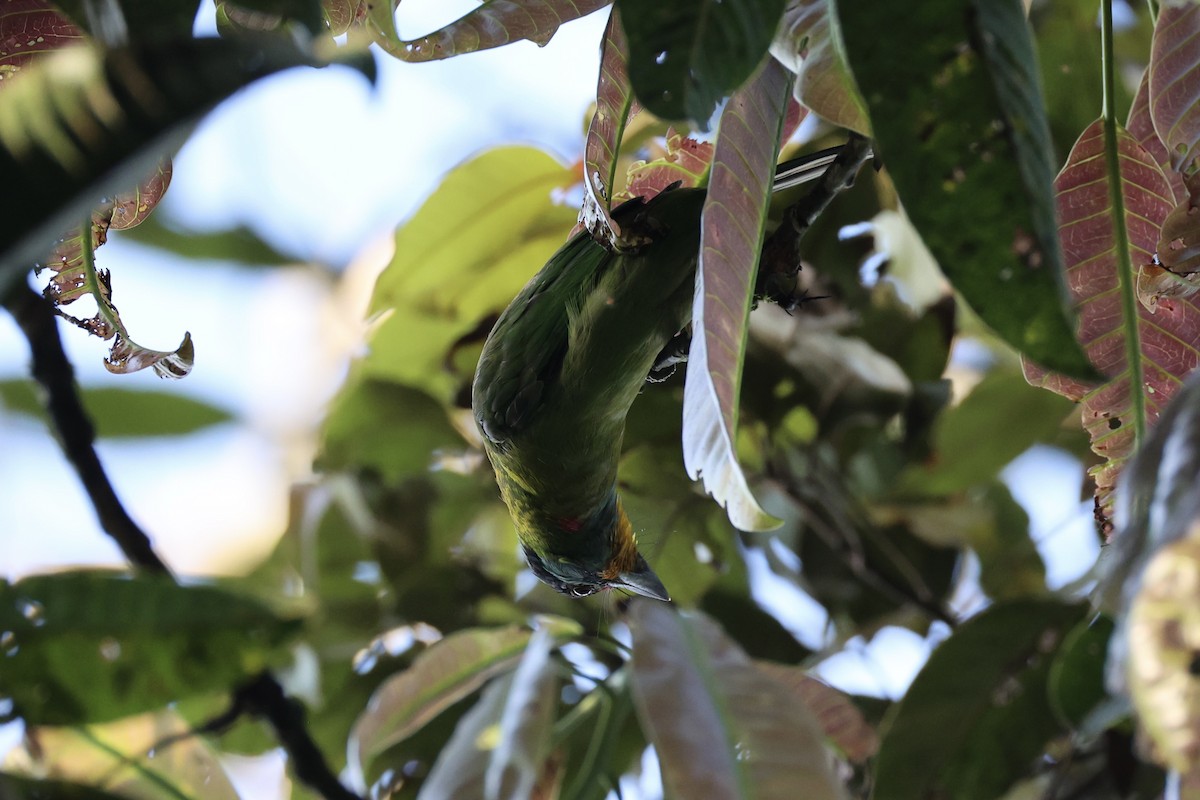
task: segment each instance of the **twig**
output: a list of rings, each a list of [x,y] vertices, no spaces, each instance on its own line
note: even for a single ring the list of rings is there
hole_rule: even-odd
[[[128,560],[137,567],[153,573],[170,574],[170,570],[155,552],[149,539],[123,507],[93,447],[95,436],[94,428],[76,390],[73,369],[63,350],[53,305],[22,283],[17,283],[4,298],[4,304],[14,318],[28,342],[31,350],[31,374],[44,391],[44,402],[54,431],[66,456],[82,482],[104,531],[117,545]]]
[[[770,301],[785,304],[791,299],[790,294],[779,289],[779,285],[787,285],[799,270],[801,240],[820,214],[838,194],[851,186],[861,166],[873,155],[868,139],[852,133],[841,151],[822,177],[801,200],[786,209],[780,225],[765,241],[756,290],[756,294]]]
[[[94,449],[95,430],[76,390],[73,369],[62,347],[52,304],[20,282],[5,295],[2,303],[14,317],[31,348],[31,373],[45,393],[44,401],[53,428],[66,455],[77,472],[103,528],[131,563],[145,571],[170,575],[170,570],[154,551],[150,540],[122,506]],[[307,730],[301,705],[287,697],[274,677],[265,672],[235,690],[231,708],[212,724],[229,725],[243,712],[266,719],[286,752],[298,779],[328,800],[362,800],[341,785]]]

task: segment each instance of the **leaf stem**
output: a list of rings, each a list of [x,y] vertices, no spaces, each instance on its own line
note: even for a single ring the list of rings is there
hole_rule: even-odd
[[[81,227],[81,247],[82,265],[86,288],[96,302],[98,313],[122,340],[129,341],[128,333],[111,303],[110,296],[111,292],[106,292],[95,265],[94,220],[89,212]]]
[[[1136,296],[1121,178],[1116,116],[1115,89],[1115,64],[1113,50],[1112,0],[1103,0],[1102,16],[1103,115],[1105,138],[1105,156],[1116,251],[1118,274],[1126,332],[1126,363],[1130,376],[1135,448],[1144,440],[1146,431],[1146,408],[1140,339],[1138,302]]]

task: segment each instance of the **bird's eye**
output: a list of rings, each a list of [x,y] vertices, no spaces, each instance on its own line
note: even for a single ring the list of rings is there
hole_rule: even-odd
[[[571,586],[570,591],[571,596],[578,598],[586,597],[592,594],[594,590],[592,587],[584,585]]]

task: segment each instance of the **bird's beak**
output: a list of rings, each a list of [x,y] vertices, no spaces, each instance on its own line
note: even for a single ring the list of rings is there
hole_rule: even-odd
[[[635,564],[631,570],[618,573],[617,579],[613,582],[614,586],[626,589],[642,596],[666,602],[670,602],[670,597],[664,585],[650,567],[642,556],[638,555]]]

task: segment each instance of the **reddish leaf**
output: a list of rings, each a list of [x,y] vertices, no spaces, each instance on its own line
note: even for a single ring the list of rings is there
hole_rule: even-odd
[[[1105,166],[1103,124],[1097,120],[1081,135],[1055,182],[1057,213],[1070,293],[1080,307],[1079,339],[1094,366],[1110,379],[1097,387],[1048,373],[1028,363],[1025,374],[1030,381],[1082,403],[1083,424],[1091,436],[1093,450],[1107,461],[1092,471],[1097,483],[1097,500],[1106,507],[1117,474],[1133,445],[1133,391],[1145,391],[1148,422],[1154,422],[1182,379],[1200,362],[1200,309],[1189,299],[1163,298],[1154,312],[1139,305],[1137,328],[1143,360],[1143,375],[1136,379],[1128,373],[1125,346],[1132,322],[1123,319],[1117,257]],[[1151,155],[1124,129],[1118,129],[1118,143],[1127,226],[1135,265],[1150,263],[1158,241],[1159,227],[1173,206],[1171,187]]]
[[[756,668],[788,688],[810,711],[825,734],[851,762],[863,764],[878,752],[879,738],[875,730],[864,718],[861,712],[843,692],[807,674],[802,668],[765,661],[756,661]]]
[[[419,62],[443,59],[500,46],[524,39],[543,45],[547,43],[561,24],[584,16],[609,4],[611,0],[492,0],[452,23],[430,34],[410,40],[402,39],[395,27],[394,12],[395,5],[389,0],[368,4],[367,14],[374,40],[383,50],[404,61]]]
[[[114,230],[126,230],[136,226],[145,220],[161,200],[170,184],[172,173],[172,160],[168,156],[160,162],[155,171],[131,191],[119,193],[114,199],[110,228]]]
[[[1187,195],[1181,175],[1170,167],[1170,155],[1154,128],[1154,123],[1150,114],[1150,71],[1146,70],[1143,76],[1129,113],[1127,124],[1128,131],[1138,142],[1156,161],[1170,182],[1173,192],[1173,198],[1177,203]]]
[[[706,489],[727,511],[732,524],[743,530],[763,530],[778,526],[778,521],[763,511],[751,493],[734,451],[738,396],[750,301],[762,240],[766,211],[790,88],[790,77],[779,63],[770,57],[752,78],[731,97],[721,117],[720,132],[701,227],[702,240],[693,313],[693,337],[685,387],[683,423],[684,464],[692,478],[702,478]]]
[[[698,141],[669,129],[667,135],[665,156],[648,161],[640,161],[633,164],[629,170],[626,189],[616,199],[628,199],[634,197],[651,198],[673,184],[678,183],[683,187],[696,187],[707,174],[713,159],[714,147],[711,143]]]
[[[38,54],[47,52],[84,40],[84,34],[68,20],[57,12],[53,5],[43,0],[6,0],[0,7],[0,89]]]
[[[1200,138],[1200,7],[1193,3],[1165,4],[1160,11],[1153,36],[1149,70],[1149,108],[1158,136],[1166,146],[1173,170],[1186,174],[1191,171]]]
[[[586,197],[580,212],[580,223],[600,241],[615,241],[621,237],[620,227],[612,218],[610,211],[615,192],[616,164],[623,133],[628,123],[640,110],[630,87],[627,68],[627,46],[615,7],[609,18],[601,48],[601,59],[597,90],[596,108],[586,136],[584,164]]]
[[[771,53],[797,75],[794,87],[795,98],[806,107],[833,124],[870,136],[871,130],[865,104],[859,93],[830,24],[827,0],[792,0],[785,13],[771,48]]]

